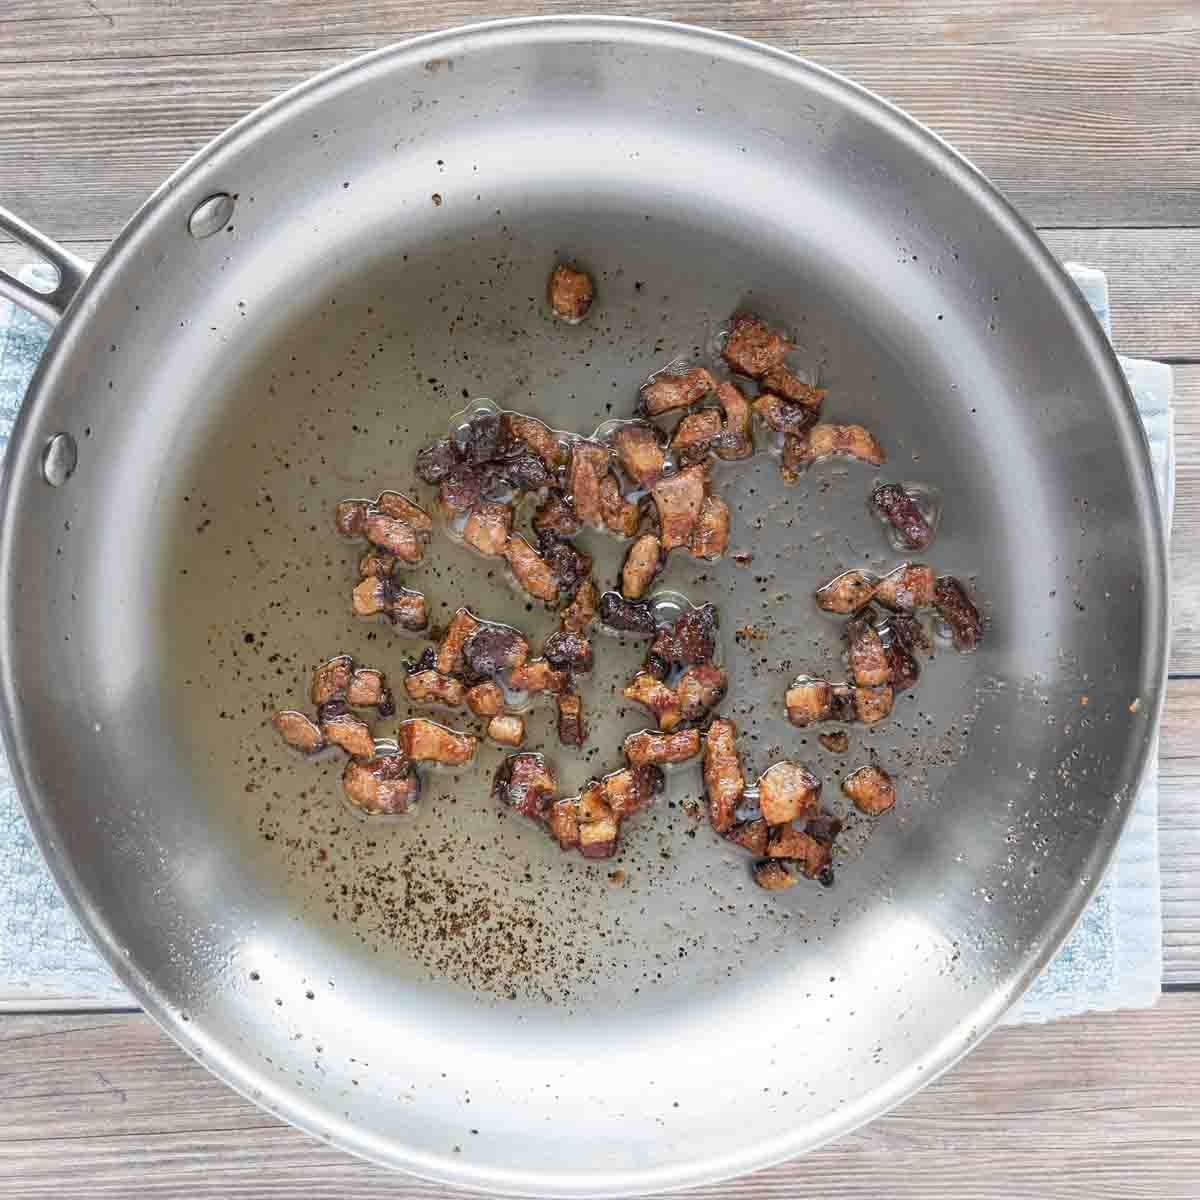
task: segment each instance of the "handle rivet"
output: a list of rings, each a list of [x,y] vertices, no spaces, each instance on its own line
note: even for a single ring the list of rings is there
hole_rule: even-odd
[[[188,221],[188,230],[195,239],[204,239],[219,231],[226,226],[233,213],[235,205],[234,197],[226,193],[217,193],[200,202],[193,210]]]
[[[68,433],[59,433],[50,439],[43,452],[42,467],[43,476],[47,483],[55,487],[63,485],[75,471],[78,459],[77,445],[73,436]]]

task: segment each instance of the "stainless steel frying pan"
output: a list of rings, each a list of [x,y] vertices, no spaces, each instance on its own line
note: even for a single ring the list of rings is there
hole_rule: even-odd
[[[61,886],[100,949],[163,1028],[231,1085],[311,1133],[380,1162],[457,1184],[561,1196],[627,1193],[717,1179],[785,1158],[851,1129],[917,1090],[982,1037],[1059,945],[1102,874],[1134,795],[1161,700],[1165,637],[1164,545],[1139,423],[1112,354],[1078,296],[1032,233],[979,175],[932,135],[865,91],[782,52],[702,30],[627,20],[567,19],[494,24],[422,39],[359,60],[295,90],[234,126],[164,184],[91,271],[6,217],[5,226],[59,266],[63,283],[46,299],[3,288],[58,323],[8,451],[1,533],[4,738],[33,826]],[[864,503],[874,473],[859,465],[820,465],[789,489],[768,454],[720,470],[746,566],[673,563],[665,585],[721,607],[734,715],[754,771],[788,755],[812,763],[836,808],[839,775],[874,751],[902,782],[895,812],[851,827],[834,887],[758,893],[742,856],[697,821],[698,770],[676,771],[667,798],[628,832],[619,859],[600,865],[560,855],[537,828],[498,813],[486,790],[500,752],[485,749],[471,773],[431,777],[419,815],[384,825],[357,821],[338,801],[339,762],[292,759],[264,723],[273,708],[302,700],[311,664],[341,650],[394,671],[422,643],[347,619],[355,551],[332,535],[334,501],[391,486],[418,491],[411,454],[478,395],[581,432],[630,409],[641,379],[676,356],[705,355],[722,321],[744,306],[790,328],[829,392],[828,413],[868,423],[889,449],[882,476],[940,488],[947,514],[932,556],[941,569],[974,579],[991,624],[975,656],[942,651],[892,717],[835,757],[783,720],[782,688],[798,669],[836,669],[839,626],[814,612],[810,590],[838,569],[893,560]],[[550,622],[442,537],[415,582],[443,615],[461,602],[541,636]],[[561,765],[568,780],[616,766],[620,736],[644,722],[612,695],[639,652],[610,641],[588,692],[589,760]],[[596,273],[599,299],[586,325],[553,325],[543,307],[544,279],[561,253]],[[548,713],[531,730],[553,752]]]

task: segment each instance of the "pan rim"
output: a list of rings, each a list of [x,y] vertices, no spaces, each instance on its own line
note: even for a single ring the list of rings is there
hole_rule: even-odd
[[[310,103],[425,58],[477,52],[515,41],[588,41],[700,49],[749,70],[770,70],[786,81],[820,87],[944,170],[954,185],[968,190],[1061,306],[1096,373],[1100,400],[1110,408],[1127,452],[1144,530],[1147,686],[1142,693],[1147,735],[1132,756],[1134,781],[1113,801],[1120,818],[1106,823],[1092,850],[1091,884],[1073,890],[1056,912],[1045,937],[1011,969],[1008,981],[907,1070],[857,1103],[853,1113],[773,1139],[695,1161],[654,1167],[550,1174],[521,1168],[477,1168],[453,1157],[361,1133],[186,1024],[143,973],[122,954],[102,913],[96,910],[69,861],[57,853],[54,822],[33,781],[20,727],[19,686],[6,653],[0,666],[0,717],[12,774],[34,835],[58,885],[85,930],[120,979],[166,1033],[231,1087],[271,1113],[351,1153],[429,1180],[479,1190],[563,1197],[633,1195],[716,1182],[795,1157],[871,1121],[950,1068],[991,1030],[1065,940],[1095,891],[1120,837],[1146,770],[1165,692],[1168,625],[1165,535],[1147,456],[1131,449],[1146,442],[1135,406],[1112,347],[1074,286],[1031,227],[980,171],[937,135],[887,101],[848,79],[787,51],[703,27],[642,18],[574,15],[484,22],[431,33],[351,59],[295,86],[236,122],[170,175],[139,209],[102,258],[50,339],[13,430],[0,492],[0,566],[9,567],[15,551],[13,512],[21,480],[37,467],[32,431],[77,336],[136,248],[139,236],[186,185],[219,165],[222,155]],[[15,637],[13,571],[4,573],[0,617],[6,644]]]

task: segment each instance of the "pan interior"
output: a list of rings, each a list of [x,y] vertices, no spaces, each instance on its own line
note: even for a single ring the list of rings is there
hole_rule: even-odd
[[[352,1148],[444,1178],[571,1192],[675,1182],[767,1161],[852,1125],[969,1044],[1100,870],[1135,775],[1146,709],[1153,709],[1155,590],[1142,476],[1119,396],[1046,275],[939,154],[825,79],[778,62],[750,72],[746,50],[632,39],[607,49],[584,36],[549,47],[502,37],[467,54],[377,61],[360,81],[276,115],[214,155],[203,180],[184,179],[124,247],[34,417],[51,432],[81,395],[89,412],[77,476],[59,493],[22,479],[10,610],[28,636],[14,650],[13,676],[39,681],[22,699],[25,768],[39,790],[38,808],[110,953],[128,962],[191,1045],[258,1098]],[[707,829],[698,767],[677,769],[657,807],[628,826],[617,858],[596,864],[560,854],[539,829],[500,811],[487,792],[502,752],[484,746],[470,770],[429,773],[416,815],[364,823],[341,805],[338,759],[298,760],[265,723],[277,707],[305,706],[310,667],[342,651],[392,674],[427,643],[347,616],[359,549],[332,532],[335,501],[393,487],[430,502],[412,455],[478,396],[581,433],[631,411],[640,381],[675,358],[710,357],[724,321],[746,307],[795,332],[799,361],[829,389],[828,419],[865,422],[889,450],[885,468],[825,463],[788,488],[766,446],[750,463],[717,466],[715,488],[733,508],[732,557],[717,566],[673,558],[662,585],[720,606],[729,699],[751,775],[786,756],[810,763],[824,780],[827,807],[845,813],[838,778],[875,755],[900,781],[897,811],[875,822],[852,815],[835,886],[767,896],[750,883],[747,858]],[[840,624],[816,613],[812,589],[843,569],[898,561],[864,504],[875,479],[924,481],[947,499],[931,561],[973,583],[991,623],[983,649],[968,658],[943,648],[884,725],[852,731],[850,754],[837,757],[783,719],[782,691],[796,672],[840,673]],[[597,670],[583,691],[590,735],[582,758],[557,750],[550,709],[535,709],[528,742],[559,761],[565,788],[620,765],[620,738],[647,722],[618,695],[640,648],[600,637]],[[437,621],[462,604],[542,638],[553,621],[440,531],[408,583],[427,592]],[[547,272],[564,255],[595,273],[599,300],[583,326],[554,324],[543,303]],[[181,218],[215,181],[239,197],[230,230],[195,243]],[[612,583],[620,549],[594,537],[598,583]],[[749,1143],[729,1143],[732,1107]]]

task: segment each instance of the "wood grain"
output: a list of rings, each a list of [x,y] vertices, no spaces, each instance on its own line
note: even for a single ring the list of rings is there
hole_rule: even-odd
[[[1047,1026],[999,1030],[957,1067],[899,1109],[834,1145],[788,1165],[688,1194],[705,1198],[843,1197],[847,1200],[925,1200],[934,1195],[966,1200],[1002,1200],[1035,1195],[1042,1200],[1195,1199],[1200,1181],[1200,995],[1173,994],[1147,1012],[1091,1016]],[[466,1194],[385,1173],[284,1127],[223,1086],[178,1050],[142,1015],[116,1017],[0,1017],[0,1194],[28,1199],[186,1196],[191,1200],[237,1197],[316,1200],[401,1196],[414,1200],[445,1200]]]

